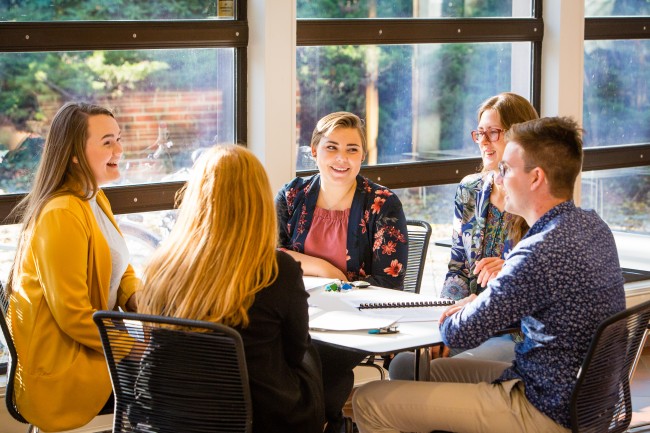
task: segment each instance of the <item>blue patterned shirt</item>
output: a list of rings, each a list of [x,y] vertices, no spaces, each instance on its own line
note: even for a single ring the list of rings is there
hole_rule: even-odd
[[[506,259],[502,271],[475,300],[445,322],[441,328],[444,342],[451,347],[470,348],[477,346],[496,332],[519,320],[524,340],[515,347],[516,356],[512,367],[508,368],[496,382],[515,379],[524,381],[526,397],[536,408],[563,426],[570,427],[569,404],[577,373],[582,363],[595,330],[601,321],[625,308],[624,283],[613,236],[609,228],[595,212],[577,208],[572,201],[566,201],[551,209],[537,221]]]

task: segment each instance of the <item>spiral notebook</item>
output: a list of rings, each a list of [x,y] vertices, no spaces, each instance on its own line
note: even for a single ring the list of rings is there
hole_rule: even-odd
[[[399,300],[379,302],[376,300],[367,300],[357,299],[352,305],[362,313],[389,317],[400,316],[399,322],[437,321],[446,309],[455,304],[453,300],[438,298],[430,298],[422,301],[401,301]]]
[[[456,301],[445,299],[438,300],[429,301],[393,302],[372,302],[360,303],[357,308],[360,310],[368,309],[405,308],[438,307],[447,307],[453,305]]]

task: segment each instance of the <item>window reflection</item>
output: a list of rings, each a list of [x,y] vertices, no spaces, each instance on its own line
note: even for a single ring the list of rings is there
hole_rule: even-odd
[[[499,17],[530,17],[532,12],[532,0],[506,0],[495,2],[487,2],[480,0],[448,1],[426,1],[416,2],[412,0],[345,0],[341,1],[323,0],[297,0],[297,18],[434,18]]]
[[[480,103],[488,97],[504,91],[513,91],[529,98],[531,70],[531,44],[527,42],[515,43],[433,44],[375,46],[340,46],[298,47],[297,52],[297,71],[299,90],[297,121],[299,151],[297,169],[309,169],[311,164],[304,146],[309,146],[312,130],[318,119],[332,111],[351,111],[365,119],[369,146],[368,165],[423,160],[434,160],[478,156],[478,149],[471,139],[470,131],[476,128],[476,111]]]
[[[650,80],[650,71],[646,65],[650,52],[650,40],[602,40],[598,41],[585,41],[584,116],[584,127],[586,131],[584,138],[586,147],[650,142],[650,89],[647,84]]]
[[[612,229],[641,234],[650,235],[650,221],[648,217],[650,213],[650,166],[585,172],[583,172],[581,183],[581,197],[582,207],[596,210]]]
[[[13,146],[11,131],[29,135],[35,139],[46,136],[52,116],[62,104],[70,100],[83,100],[106,106],[113,111],[121,128],[124,151],[121,167],[122,177],[118,183],[123,185],[184,179],[193,162],[203,149],[215,143],[234,142],[234,48],[210,49],[64,52],[60,53],[0,53],[0,85],[3,90],[0,96],[0,179],[0,193],[24,192],[29,190],[34,169],[40,155],[40,147],[30,139],[22,148]]]
[[[212,1],[198,0],[188,0],[181,2],[174,0],[158,0],[154,2],[135,2],[128,0],[60,0],[52,2],[20,1],[3,1],[0,5],[0,21],[97,21],[120,20],[169,20],[192,19],[232,18],[235,1],[231,0],[227,1],[221,0]]]
[[[447,240],[451,238],[452,230],[452,220],[454,209],[454,199],[457,184],[443,185],[397,189],[393,190],[401,200],[406,218],[426,221],[433,227],[422,282],[421,293],[438,296],[447,272],[450,255],[450,249],[446,247],[436,246],[435,242],[442,239]]]

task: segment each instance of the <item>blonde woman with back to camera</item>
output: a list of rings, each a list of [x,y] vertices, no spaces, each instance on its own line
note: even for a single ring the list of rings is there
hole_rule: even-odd
[[[239,145],[216,146],[203,154],[197,162],[182,198],[177,221],[169,237],[156,252],[144,272],[143,289],[139,296],[139,311],[144,313],[207,321],[228,325],[239,331],[243,339],[253,405],[253,431],[261,433],[286,432],[321,432],[324,424],[320,362],[311,342],[308,330],[308,295],[304,287],[300,265],[287,254],[276,249],[278,235],[272,191],[264,168],[251,152]]]
[[[100,413],[113,413],[113,403],[110,379],[98,331],[92,319],[94,311],[120,307],[133,311],[137,308],[134,295],[139,283],[130,264],[127,246],[117,227],[108,200],[98,186],[117,180],[119,175],[118,163],[122,155],[121,131],[112,113],[103,107],[82,103],[67,103],[55,114],[31,191],[14,210],[22,225],[17,251],[7,289],[9,297],[8,322],[18,355],[18,364],[14,399],[21,414],[31,423],[46,431],[63,431],[83,426]]]

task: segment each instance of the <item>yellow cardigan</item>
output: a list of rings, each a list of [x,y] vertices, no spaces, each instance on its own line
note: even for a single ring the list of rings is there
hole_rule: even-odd
[[[96,310],[107,309],[112,264],[108,245],[96,221],[89,203],[71,195],[63,195],[50,200],[41,211],[33,230],[33,236],[22,264],[20,286],[16,285],[10,299],[9,320],[19,359],[14,397],[19,411],[31,423],[46,431],[60,431],[80,427],[95,417],[107,401],[111,392],[111,383],[98,331],[91,317]],[[140,285],[130,264],[121,280],[117,301],[122,308]],[[97,196],[97,202],[117,228],[107,197],[100,191]]]

